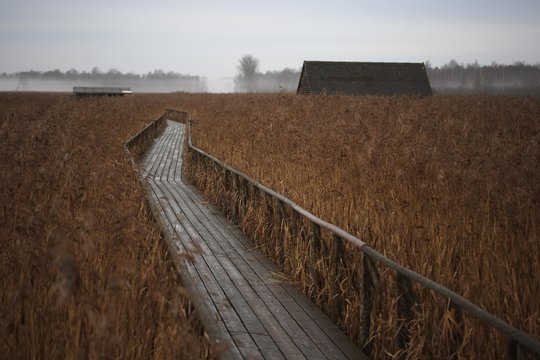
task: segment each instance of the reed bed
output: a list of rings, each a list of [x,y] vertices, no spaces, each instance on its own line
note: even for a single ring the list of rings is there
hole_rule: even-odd
[[[331,96],[165,94],[81,99],[66,95],[36,94],[1,94],[0,99],[0,165],[1,288],[1,352],[9,358],[36,357],[202,358],[212,356],[211,348],[181,287],[144,200],[144,195],[122,143],[169,107],[189,111],[193,119],[194,144],[284,195],[316,215],[345,229],[392,259],[456,291],[506,321],[538,338],[540,333],[539,233],[540,173],[540,101],[536,98],[468,97],[391,98]],[[375,358],[501,358],[508,352],[505,338],[426,290],[397,278],[393,272],[370,262],[350,245],[342,244],[293,214],[292,210],[242,185],[221,170],[189,154],[186,172],[282,269],[283,276],[296,283],[358,343]],[[321,239],[316,247],[311,239]]]
[[[159,229],[146,206],[145,194],[122,144],[158,114],[165,106],[158,96],[137,96],[122,98],[81,98],[60,94],[0,94],[0,233],[1,284],[0,297],[0,357],[8,359],[23,358],[210,358],[213,351],[164,246]]]
[[[210,97],[193,116],[193,138],[196,145],[269,187],[287,196],[314,214],[343,228],[394,260],[456,291],[502,319],[538,338],[540,334],[540,284],[538,280],[540,249],[538,234],[540,191],[540,100],[532,98],[466,97],[391,98],[330,96],[247,95]],[[504,337],[426,289],[396,278],[393,272],[376,265],[371,272],[359,253],[347,245],[339,267],[331,256],[336,241],[327,234],[320,234],[320,245],[314,246],[312,233],[317,231],[272,200],[244,186],[221,169],[196,155],[191,155],[187,175],[219,206],[271,257],[355,340],[376,358],[396,357],[405,358],[498,358],[513,354]]]

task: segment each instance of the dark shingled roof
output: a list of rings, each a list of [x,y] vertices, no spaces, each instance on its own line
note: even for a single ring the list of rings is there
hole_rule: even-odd
[[[432,94],[430,83],[423,63],[386,63],[364,62],[339,62],[317,61],[304,61],[297,92],[299,94],[334,94],[341,93],[351,95],[418,95],[423,96]]]

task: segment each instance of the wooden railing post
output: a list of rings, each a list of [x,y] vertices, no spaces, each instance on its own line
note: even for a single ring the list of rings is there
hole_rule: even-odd
[[[291,244],[290,250],[294,252],[290,258],[290,262],[291,270],[294,272],[298,271],[298,260],[296,256],[296,252],[298,247],[301,242],[302,222],[302,218],[295,209],[291,208],[290,220]]]
[[[319,300],[317,298],[321,287],[321,276],[317,264],[320,258],[321,254],[321,243],[322,241],[320,225],[319,225],[311,221],[311,233],[309,245],[309,269],[313,284],[311,291],[310,297],[315,300]],[[315,301],[317,303],[319,302]]]
[[[465,298],[445,287],[391,260],[371,247],[362,240],[327,222],[322,220],[283,196],[256,182],[248,176],[233,169],[211,155],[193,146],[190,138],[188,143],[192,158],[190,169],[194,182],[204,190],[212,189],[211,183],[215,178],[204,174],[213,174],[212,169],[227,169],[224,175],[226,186],[229,173],[232,178],[233,208],[233,218],[236,220],[242,210],[245,217],[246,199],[250,199],[264,216],[264,224],[257,230],[261,232],[257,239],[262,251],[267,255],[275,257],[278,264],[284,268],[283,260],[285,247],[285,223],[290,228],[291,242],[290,250],[294,253],[287,259],[295,276],[304,276],[312,281],[301,282],[312,286],[304,289],[311,299],[318,303],[323,285],[333,294],[324,294],[335,319],[341,319],[345,306],[345,302],[340,285],[340,277],[344,272],[340,268],[354,267],[351,273],[353,286],[362,286],[354,291],[362,297],[362,308],[360,314],[362,325],[359,336],[366,348],[369,335],[374,296],[380,287],[377,269],[372,260],[396,272],[397,300],[396,304],[397,322],[396,341],[402,349],[406,349],[407,341],[410,337],[410,324],[415,315],[416,300],[412,285],[413,281],[424,289],[429,289],[445,299],[451,300],[455,319],[458,325],[454,328],[456,349],[461,346],[465,334],[462,311],[466,311],[488,326],[496,329],[509,338],[508,357],[515,358],[526,353],[540,356],[540,342],[528,334],[506,323]],[[344,254],[342,241],[347,241],[364,254],[364,258],[359,263],[349,264],[349,254]],[[146,137],[157,131],[157,125],[143,129],[149,133],[135,135],[126,146],[132,148],[145,141]],[[331,250],[324,248],[321,233],[321,228],[336,234]],[[332,285],[326,277],[322,282],[321,263],[332,272],[335,281]],[[307,261],[303,261],[305,253],[301,254],[301,265],[296,255],[299,249],[303,251],[307,247]],[[284,204],[291,210],[290,216],[285,219]],[[249,183],[252,191],[244,185],[237,184],[244,181]],[[330,257],[332,263],[327,264],[328,252],[332,253]]]
[[[283,210],[284,212],[283,206],[283,202],[277,198],[276,203],[276,208],[274,212],[275,223],[276,227],[276,243],[275,248],[276,252],[275,257],[276,255],[276,264],[282,272],[284,268],[284,230],[283,223],[284,217]]]
[[[198,178],[201,171],[200,154],[197,152],[193,151],[193,158],[191,174],[193,183],[200,187],[199,179]]]
[[[453,331],[452,346],[455,350],[453,354],[451,354],[450,359],[458,359],[459,357],[458,350],[461,346],[463,342],[464,338],[465,329],[464,328],[463,316],[461,308],[450,301],[450,307],[454,315],[454,319],[456,326],[455,330]]]
[[[236,217],[235,221],[237,225],[241,223],[243,209],[242,208],[242,178],[237,175],[236,176],[236,186],[234,194],[233,203],[236,209]]]
[[[362,267],[363,272],[362,279],[362,306],[360,316],[361,325],[360,328],[359,341],[364,352],[369,356],[372,348],[371,343],[369,343],[371,328],[371,315],[374,305],[374,296],[376,291],[379,287],[379,276],[377,268],[371,259],[367,254],[363,254]]]
[[[261,190],[253,184],[251,186],[251,199],[253,208],[259,213],[261,210],[262,205],[263,207],[264,201],[260,198],[265,195],[263,195]],[[264,237],[259,236],[255,236],[254,241],[255,241],[255,245],[260,246],[265,241]]]
[[[229,176],[230,172],[226,169],[224,169],[224,178],[223,182],[225,191],[226,193],[230,191],[230,185]]]
[[[237,189],[237,181],[238,183],[237,175],[233,173],[231,173],[232,180],[231,182],[231,186],[232,184],[229,194],[230,194],[228,200],[231,214],[231,218],[233,222],[233,223],[237,224],[237,203],[236,199]]]
[[[202,171],[201,155],[197,152],[195,154],[195,158],[194,165],[195,163],[194,172],[194,176],[196,179],[197,184],[200,186],[199,175]]]
[[[249,197],[253,210],[254,210],[258,209],[260,202],[260,191],[254,184],[250,183],[248,183],[249,189]]]
[[[240,210],[239,213],[240,217],[239,221],[242,225],[244,222],[244,218],[247,216],[248,212],[247,206],[248,204],[248,186],[247,181],[246,181],[241,177],[239,177],[240,182],[239,195],[240,196],[239,201],[239,206]]]
[[[266,217],[265,236],[265,240],[267,255],[271,256],[275,252],[273,251],[272,236],[272,231],[273,217],[274,209],[272,205],[273,201],[273,197],[270,194],[264,193],[264,203],[266,207]]]
[[[336,234],[332,234],[332,241],[331,254],[330,258],[332,263],[332,277],[334,280],[331,301],[331,317],[333,321],[337,323],[342,317],[344,309],[344,299],[341,284],[341,275],[346,265],[346,258],[343,243],[343,239]]]
[[[400,349],[406,349],[407,345],[407,340],[409,336],[409,325],[414,315],[414,311],[413,307],[415,303],[415,297],[411,282],[409,278],[399,273],[396,276],[397,297],[398,296],[396,309],[397,317],[397,341]]]
[[[509,338],[507,350],[507,355],[509,359],[514,360],[518,360],[520,356],[519,355],[519,344],[514,340]]]

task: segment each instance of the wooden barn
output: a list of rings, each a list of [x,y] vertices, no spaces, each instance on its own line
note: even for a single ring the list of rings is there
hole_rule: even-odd
[[[426,71],[423,63],[387,63],[365,62],[340,62],[318,61],[304,61],[298,87],[297,94],[336,94],[359,95],[413,95],[424,96],[431,95],[432,91]]]

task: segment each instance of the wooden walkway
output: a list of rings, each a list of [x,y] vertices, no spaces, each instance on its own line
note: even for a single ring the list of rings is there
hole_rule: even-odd
[[[275,275],[279,270],[234,226],[193,187],[181,182],[182,154],[185,128],[183,124],[168,121],[164,133],[157,139],[141,160],[139,166],[149,186],[150,199],[161,218],[164,234],[178,251],[175,258],[183,260],[183,281],[197,299],[197,310],[207,325],[209,321],[216,325],[210,335],[224,346],[223,358],[274,359],[365,359],[365,355],[315,306],[305,297],[297,286],[280,280]]]

